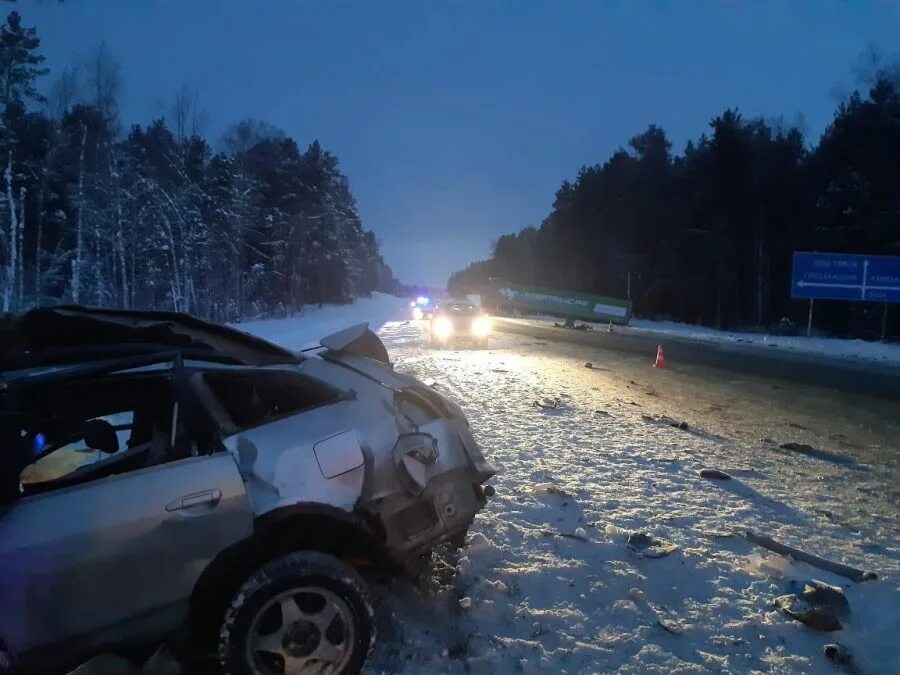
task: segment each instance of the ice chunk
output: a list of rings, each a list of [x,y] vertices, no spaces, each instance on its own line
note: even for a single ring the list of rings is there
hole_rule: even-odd
[[[791,571],[791,562],[785,557],[778,555],[765,555],[758,553],[753,553],[743,560],[743,563],[737,568],[757,576],[766,576],[776,578],[782,578]]]
[[[619,528],[612,524],[608,524],[605,528],[605,534],[610,537],[613,538],[627,537],[629,534],[629,532],[620,528]]]

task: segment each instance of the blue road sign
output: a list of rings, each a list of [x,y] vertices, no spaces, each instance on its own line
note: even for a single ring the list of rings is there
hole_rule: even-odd
[[[794,252],[793,259],[791,294],[793,298],[886,302],[900,302],[900,257],[822,253]]]

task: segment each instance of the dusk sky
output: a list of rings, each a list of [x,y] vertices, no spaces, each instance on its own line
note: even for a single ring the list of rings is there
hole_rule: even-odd
[[[316,137],[338,156],[355,194],[364,223],[382,240],[384,257],[403,282],[443,284],[451,272],[488,255],[493,238],[541,222],[562,179],[573,177],[581,165],[599,163],[652,122],[664,127],[680,153],[685,141],[704,132],[710,119],[731,105],[747,116],[782,116],[790,122],[802,115],[809,140],[816,140],[831,118],[839,95],[854,86],[853,63],[870,42],[892,52],[900,31],[900,1],[634,1],[374,2],[275,0],[67,0],[63,3],[26,1],[4,6],[21,12],[27,26],[36,24],[48,65],[55,73],[105,40],[123,68],[124,84],[121,112],[124,123],[146,122],[164,111],[182,83],[194,87],[209,118],[205,134],[214,142],[230,123],[249,116],[277,125],[304,147]]]

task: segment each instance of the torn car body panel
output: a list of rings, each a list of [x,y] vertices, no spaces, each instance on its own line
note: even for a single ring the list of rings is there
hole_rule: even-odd
[[[354,393],[350,398],[260,427],[242,431],[225,439],[225,445],[233,453],[247,483],[247,492],[257,518],[281,508],[313,502],[332,506],[377,524],[377,529],[384,534],[384,550],[391,559],[401,563],[430,545],[452,538],[466,530],[486,501],[478,487],[495,473],[483,457],[458,406],[412,378],[400,375],[381,363],[361,356],[331,355],[312,357],[295,367],[300,372]],[[346,471],[325,472],[322,467],[333,463],[346,466]]]
[[[362,323],[343,330],[321,339],[319,344],[334,354],[338,354],[365,357],[390,365],[390,360],[386,348],[376,334],[369,329],[368,323]]]

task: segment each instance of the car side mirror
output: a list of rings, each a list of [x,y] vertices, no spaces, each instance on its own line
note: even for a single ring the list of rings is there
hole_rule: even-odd
[[[85,445],[89,448],[101,451],[107,454],[113,454],[119,451],[119,444],[115,429],[111,423],[106,420],[100,419],[94,419],[86,422],[84,426],[84,439]]]

